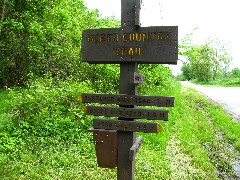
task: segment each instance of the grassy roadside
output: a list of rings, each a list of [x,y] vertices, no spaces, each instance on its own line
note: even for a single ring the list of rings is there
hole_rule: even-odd
[[[1,103],[0,106],[6,107],[7,102],[11,103],[15,104],[13,110],[6,108],[0,114],[5,114],[0,120],[0,126],[1,130],[0,139],[1,146],[6,148],[0,150],[0,179],[116,179],[116,170],[104,169],[97,167],[94,146],[92,142],[92,134],[86,131],[91,125],[91,119],[84,116],[81,112],[82,104],[76,101],[76,96],[81,92],[89,92],[90,90],[86,88],[86,84],[79,85],[75,83],[64,84],[56,86],[52,85],[51,82],[40,82],[30,86],[28,90],[16,91],[8,91],[13,99],[8,99],[5,92],[0,95],[8,101],[4,103]],[[156,134],[136,133],[143,136],[143,144],[136,158],[136,168],[135,179],[211,179],[228,178],[237,179],[232,168],[231,163],[238,154],[240,150],[240,124],[232,121],[231,117],[225,114],[223,110],[217,106],[209,102],[195,91],[187,88],[182,88],[179,84],[172,82],[169,87],[156,89],[147,93],[150,95],[164,95],[175,96],[175,108],[169,108],[169,122],[160,122],[166,128],[162,133]],[[232,145],[235,150],[229,151],[227,145]],[[6,121],[13,124],[10,126],[5,124]],[[42,126],[43,123],[48,124],[48,126]],[[11,115],[6,117],[6,112]],[[18,126],[15,122],[21,122]]]
[[[236,78],[237,77],[233,78],[223,78],[216,80],[212,80],[208,82],[199,82],[195,80],[190,81],[193,82],[193,83],[202,85],[207,86],[216,86],[220,87],[218,86],[222,87],[220,86],[225,87],[240,87],[240,78]]]
[[[8,105],[7,101],[9,97],[7,93],[3,90],[1,91],[0,89],[0,120],[4,118],[7,114],[7,107]]]

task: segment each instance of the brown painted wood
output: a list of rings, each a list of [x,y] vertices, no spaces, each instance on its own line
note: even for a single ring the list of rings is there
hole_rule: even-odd
[[[142,144],[142,137],[141,136],[139,137],[138,138],[134,143],[130,149],[129,152],[129,159],[133,161],[135,159],[136,155],[138,152]]]
[[[116,94],[98,94],[88,93],[84,93],[79,96],[78,97],[79,101],[85,103],[94,103],[109,104],[128,105],[146,106],[150,106],[169,107],[174,107],[174,97],[169,96],[150,96],[136,95]]]
[[[88,130],[92,132],[93,132],[93,137],[95,144],[96,153],[97,157],[98,166],[104,168],[115,168],[117,165],[117,134],[116,130],[113,130],[97,129],[92,128]]]
[[[98,119],[94,119],[93,122],[93,128],[98,129],[115,130],[124,131],[137,132],[154,133],[158,133],[162,131],[163,129],[162,125],[158,123],[150,122],[142,122],[132,121],[114,120]]]
[[[141,108],[130,108],[118,107],[100,106],[88,106],[84,108],[84,110],[85,114],[98,116],[102,116],[126,118],[149,119],[147,120],[163,120],[167,121],[168,119],[168,110],[149,109]]]
[[[136,137],[136,133],[134,132],[117,131],[118,141],[118,156],[117,175],[117,179],[120,180],[133,180],[134,178],[135,166],[135,161],[133,160],[134,161],[129,160],[129,151],[135,141]],[[119,92],[120,94],[135,95],[137,94],[137,86],[133,83],[134,72],[138,72],[138,65],[135,61],[131,63],[121,63],[120,66],[120,87]],[[134,28],[135,28],[135,0],[121,0],[121,26],[123,29],[127,27]],[[135,121],[131,118],[119,118],[119,120]],[[120,107],[129,108],[134,108],[134,105],[127,105],[123,106],[123,105]]]
[[[83,31],[82,57],[82,61],[95,64],[118,64],[124,62],[137,62],[141,64],[177,64],[178,56],[178,26],[154,26],[152,27],[142,27],[138,29],[130,27],[118,28],[91,29]]]

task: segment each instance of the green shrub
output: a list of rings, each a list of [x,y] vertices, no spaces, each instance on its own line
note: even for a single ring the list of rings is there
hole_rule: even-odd
[[[106,64],[94,64],[82,63],[83,67],[81,79],[83,81],[87,80],[92,83],[88,85],[93,89],[95,93],[105,93],[114,94],[118,92],[119,90],[120,69],[120,66],[118,65]]]
[[[235,144],[235,148],[240,152],[240,138]]]
[[[227,74],[229,74],[229,77],[234,78],[240,78],[240,68],[233,68],[231,72]]]
[[[240,78],[220,78],[222,79],[213,80],[215,81],[204,82],[200,82],[196,80],[191,80],[191,82],[204,85],[209,85],[224,86],[240,86]]]
[[[73,76],[77,79],[85,76],[85,71],[81,62],[81,50],[82,32],[86,29],[109,28],[119,26],[120,22],[112,17],[110,18],[101,18],[98,11],[88,9],[83,0],[41,0],[32,0],[30,1],[1,1],[4,6],[5,12],[0,21],[0,57],[1,61],[0,76],[0,87],[25,84],[28,79],[28,74],[32,72],[39,77],[43,77],[43,75],[50,73],[63,80],[70,76]]]
[[[77,99],[77,96],[82,92],[91,92],[86,82],[81,83],[68,81],[55,84],[52,78],[46,78],[42,79],[39,79],[29,84],[27,88],[23,89],[18,88],[8,89],[11,99],[12,109],[11,113],[0,122],[0,152],[4,152],[6,153],[14,151],[17,145],[23,143],[30,143],[38,141],[42,143],[48,142],[48,139],[57,139],[61,141],[69,140],[78,141],[82,133],[86,132],[91,125],[89,118],[84,115],[82,110],[83,106]]]
[[[154,64],[146,64],[142,65],[139,65],[139,73],[145,75],[145,83],[140,85],[139,88],[139,93],[144,94],[148,94],[148,92],[154,89],[156,89],[156,87],[167,88],[172,82],[170,77],[171,73],[171,70],[167,67],[162,65]]]
[[[81,179],[82,177],[90,179],[112,179],[116,178],[116,169],[111,170],[97,167],[97,163],[94,145],[91,133],[87,133],[87,129],[92,126],[91,116],[86,117],[82,112],[82,104],[77,101],[77,96],[82,92],[93,92],[89,87],[90,83],[86,82],[78,83],[72,80],[58,83],[50,77],[46,77],[29,83],[28,87],[21,89],[19,88],[9,89],[8,92],[11,99],[7,98],[10,102],[12,111],[7,117],[0,121],[0,179]],[[198,94],[194,91],[184,87],[181,88],[180,84],[168,79],[168,83],[160,82],[161,86],[154,89],[149,88],[143,89],[147,95],[169,95],[175,97],[175,105],[171,108],[167,108],[169,111],[169,122],[160,122],[164,127],[164,131],[158,134],[136,133],[144,137],[143,145],[136,157],[136,171],[135,175],[136,179],[217,179],[216,171],[218,171],[220,176],[236,179],[232,170],[230,154],[227,151],[225,143],[230,142],[237,149],[239,149],[239,124],[233,123],[230,117],[225,115],[224,111],[208,102],[203,96]],[[146,77],[155,71],[149,72],[145,71]],[[148,87],[147,81],[145,86]]]

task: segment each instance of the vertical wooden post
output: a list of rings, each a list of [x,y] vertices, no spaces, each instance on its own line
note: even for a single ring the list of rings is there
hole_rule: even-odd
[[[135,160],[131,161],[129,158],[129,151],[136,139],[135,132],[128,132],[118,131],[118,156],[117,175],[117,179],[120,180],[133,180],[134,178]],[[120,94],[136,95],[137,93],[137,85],[133,83],[134,73],[134,72],[138,72],[138,64],[135,62],[131,62],[129,63],[121,63],[120,66]],[[127,28],[135,28],[135,0],[121,0],[121,25],[122,29]],[[123,120],[130,121],[134,121],[134,119],[126,118],[121,118],[121,117],[118,119]],[[135,106],[121,106],[124,107],[132,108]]]
[[[118,135],[118,155],[117,174],[118,180],[133,180],[134,178],[134,174],[135,164],[134,159],[132,162],[129,158],[129,153],[130,149],[135,141],[136,137],[135,134],[137,133],[133,132],[121,131],[117,131]],[[134,71],[136,72],[137,70],[137,63],[125,63],[120,65],[120,94],[124,94],[135,95],[137,94],[137,88],[135,84],[133,83]],[[133,120],[135,119],[125,118],[119,118],[119,120],[135,121]],[[132,108],[135,106],[121,106],[123,107],[127,107]]]

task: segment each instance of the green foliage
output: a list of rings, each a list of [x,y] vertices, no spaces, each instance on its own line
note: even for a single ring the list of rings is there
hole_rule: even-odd
[[[171,73],[171,71],[169,67],[166,67],[162,65],[154,64],[145,64],[139,66],[139,73],[145,75],[145,83],[139,86],[139,92],[143,94],[147,94],[148,91],[160,86],[163,88],[168,88],[169,85],[171,81],[170,77]]]
[[[9,153],[16,151],[18,144],[31,144],[34,142],[44,143],[48,144],[48,139],[55,139],[61,141],[71,140],[73,142],[78,141],[82,133],[86,133],[87,129],[91,126],[90,119],[83,114],[82,108],[83,108],[82,104],[78,102],[77,97],[80,93],[87,92],[91,92],[86,82],[80,83],[72,81],[56,84],[52,78],[43,78],[29,84],[27,89],[10,89],[8,90],[12,107],[9,115],[1,119],[0,126],[1,137],[0,146],[0,152]]]
[[[191,35],[189,35],[185,38],[184,38],[180,44],[180,55],[184,56],[187,60],[184,64],[182,68],[182,72],[184,77],[186,78],[183,78],[188,80],[192,79],[195,79],[200,82],[207,82],[211,80],[215,80],[220,78],[222,76],[226,76],[227,71],[231,62],[232,58],[228,52],[227,53],[226,44],[216,39],[208,39],[205,44],[201,45],[194,45],[191,43]]]
[[[211,81],[208,83],[206,84],[211,85],[226,86],[240,86],[240,78],[223,78],[218,80],[212,81]]]
[[[89,11],[82,0],[65,0],[63,1],[55,0],[48,1],[46,0],[41,1],[35,0],[30,1],[4,1],[5,12],[3,11],[0,28],[0,57],[1,61],[0,78],[0,86],[23,84],[28,78],[28,73],[33,73],[37,76],[42,76],[45,74],[51,74],[58,79],[65,79],[70,76],[78,79],[85,80],[85,76],[88,72],[81,63],[79,54],[81,49],[82,31],[88,29],[110,27],[116,27],[120,23],[111,17],[103,19],[99,17],[97,10]]]
[[[236,87],[240,86],[240,74],[237,74],[240,72],[239,69],[240,68],[233,68],[235,69],[231,69],[233,70],[227,73],[223,76],[222,77],[215,80],[212,80],[207,82],[203,82],[196,79],[190,81],[198,84],[206,85],[221,86],[232,86]]]
[[[240,151],[240,140],[238,140],[235,144],[235,148],[239,151]]]
[[[182,96],[185,99],[180,103],[188,104],[187,107],[183,110],[182,114],[184,114],[183,118],[181,123],[181,117],[177,122],[179,128],[177,128],[176,136],[183,144],[184,149],[189,153],[193,155],[192,156],[197,165],[201,165],[206,169],[211,170],[208,168],[214,168],[210,166],[205,164],[208,160],[203,156],[207,155],[212,164],[216,169],[220,171],[221,176],[226,177],[233,176],[230,174],[234,174],[231,165],[232,158],[226,148],[229,145],[226,145],[230,140],[233,145],[235,145],[240,137],[240,133],[235,130],[240,128],[239,123],[234,122],[230,116],[226,115],[222,109],[216,105],[210,103],[201,95],[196,94],[195,90],[185,89]],[[186,128],[186,132],[181,128]],[[234,139],[230,138],[234,134]],[[201,153],[203,151],[206,153]]]
[[[88,88],[90,83],[78,83],[73,80],[69,80],[61,83],[55,81],[50,77],[45,77],[29,83],[27,87],[23,89],[19,88],[9,89],[3,93],[1,91],[0,96],[5,102],[0,105],[12,105],[0,113],[8,112],[8,115],[1,116],[0,123],[0,179],[84,179],[116,179],[116,169],[110,170],[97,167],[95,151],[91,133],[87,132],[87,129],[92,126],[91,117],[83,114],[82,109],[83,105],[77,101],[77,96],[82,92],[91,92],[92,90]],[[194,91],[185,88],[181,88],[180,84],[168,79],[168,83],[163,83],[157,88],[149,88],[144,90],[146,94],[151,95],[175,96],[175,107],[169,108],[169,122],[160,122],[164,127],[164,131],[158,134],[139,133],[137,134],[143,136],[143,144],[136,158],[136,179],[217,179],[216,170],[224,177],[235,178],[231,165],[231,160],[232,156],[227,151],[225,143],[231,143],[238,150],[240,137],[239,128],[239,124],[232,122],[231,117],[227,116],[221,108],[208,102]],[[162,66],[156,67],[160,71],[167,74],[166,69]],[[151,68],[146,66],[140,68]]]
[[[191,66],[189,64],[185,63],[183,63],[183,66],[181,68],[183,79],[181,80],[190,80],[192,77],[191,70]]]
[[[233,68],[229,74],[227,75],[231,78],[240,78],[240,68]]]
[[[182,73],[179,74],[175,76],[174,75],[175,80],[180,81],[186,81],[187,80],[185,76],[184,77]]]
[[[195,46],[191,53],[188,54],[189,62],[187,66],[182,69],[183,71],[183,73],[188,80],[193,79],[197,79],[197,80],[206,82],[210,80],[212,77],[212,70],[213,64],[212,59],[214,51],[213,50],[210,46],[206,45],[202,45],[200,46]]]
[[[90,88],[91,86],[95,93],[117,93],[119,90],[120,69],[119,65],[105,64],[104,65],[102,64],[92,65],[94,64],[83,63],[84,67],[84,70],[82,71],[85,71],[84,80],[89,80],[87,81],[91,83]]]

